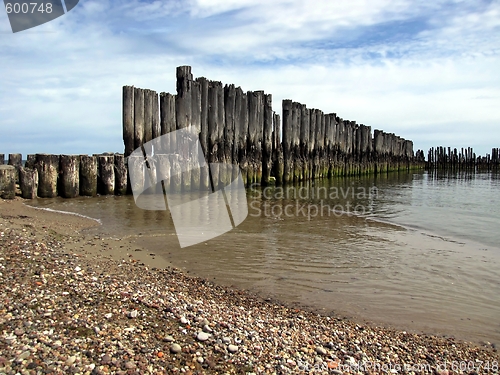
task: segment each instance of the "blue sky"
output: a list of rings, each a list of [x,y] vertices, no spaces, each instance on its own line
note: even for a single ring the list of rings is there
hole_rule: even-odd
[[[121,87],[128,85],[175,93],[175,67],[190,64],[194,75],[241,86],[245,90],[263,90],[273,95],[273,109],[281,114],[281,99],[291,99],[363,124],[414,140],[414,148],[427,150],[430,146],[474,147],[477,153],[484,154],[500,144],[500,1],[458,1],[353,0],[349,1],[249,0],[137,1],[80,0],[79,4],[65,16],[35,28],[12,34],[5,10],[0,11],[0,153],[78,153],[123,152],[121,125]]]

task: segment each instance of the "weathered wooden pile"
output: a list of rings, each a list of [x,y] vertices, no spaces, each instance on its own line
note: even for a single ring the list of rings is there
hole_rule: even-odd
[[[272,108],[272,96],[262,91],[245,91],[234,85],[224,85],[218,81],[210,81],[203,77],[194,79],[189,66],[177,67],[177,95],[162,92],[159,96],[156,92],[131,86],[123,86],[123,136],[125,147],[125,156],[157,136],[192,125],[196,128],[202,148],[208,163],[239,164],[245,184],[260,183],[265,185],[275,179],[276,183],[287,183],[325,177],[356,175],[423,168],[425,160],[421,151],[414,155],[413,142],[376,129],[372,136],[371,127],[342,119],[334,113],[326,114],[317,109],[309,109],[305,105],[284,99],[282,111],[283,123]],[[227,181],[230,176],[225,176],[222,168],[217,178]],[[191,178],[183,173],[184,178]]]
[[[462,148],[458,152],[457,148],[445,147],[440,146],[435,148],[434,147],[429,150],[427,159],[426,168],[430,170],[455,170],[459,171],[463,170],[470,171],[483,170],[492,171],[496,171],[500,169],[500,148],[492,148],[491,154],[487,154],[484,156],[477,156],[472,147]]]
[[[127,170],[124,155],[120,154],[105,153],[100,155],[67,155],[33,154],[27,155],[26,163],[22,167],[22,154],[9,154],[8,165],[0,165],[0,197],[5,198],[13,198],[15,194],[16,183],[18,182],[22,198],[31,199],[36,197],[51,198],[58,196],[66,198],[72,198],[78,196],[94,196],[98,194],[107,195],[112,194],[123,195],[127,193]],[[0,153],[0,164],[4,163],[4,155]]]

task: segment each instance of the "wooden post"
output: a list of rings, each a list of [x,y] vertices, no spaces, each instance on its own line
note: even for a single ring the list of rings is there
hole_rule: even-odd
[[[262,145],[264,134],[264,91],[254,91],[253,99],[255,99],[256,116],[255,118],[256,122],[255,133],[255,144],[254,165],[254,169],[255,173],[254,182],[261,183],[262,181]],[[250,131],[250,126],[248,128]]]
[[[301,104],[297,102],[292,102],[292,109],[291,128],[292,132],[291,147],[290,153],[293,160],[293,167],[292,171],[293,181],[297,182],[301,180],[302,170],[302,165],[301,161],[299,157],[300,138],[300,128],[301,108]]]
[[[208,151],[206,155],[209,163],[219,163],[219,140],[218,101],[218,91],[221,86],[220,82],[211,81],[209,85],[208,94]],[[218,189],[219,185],[219,179],[218,166],[214,166],[214,168],[210,168],[211,172],[211,182],[214,189]]]
[[[102,195],[114,195],[115,184],[114,161],[114,155],[97,155],[98,163],[98,193]]]
[[[164,134],[170,133],[170,145],[168,145],[169,153],[178,152],[177,147],[177,142],[176,138],[175,133],[173,133],[176,129],[175,95],[163,92],[160,95],[160,121],[161,135],[166,135]]]
[[[310,111],[305,105],[301,105],[300,114],[300,121],[299,144],[299,154],[298,159],[300,159],[302,167],[301,176],[301,180],[308,180],[310,177],[310,161],[309,148],[310,116]]]
[[[383,139],[383,135],[381,131],[375,128],[374,132],[373,151],[374,155],[375,171],[376,174],[382,172],[382,157]]]
[[[344,120],[344,122],[346,133],[346,166],[345,164],[346,175],[350,176],[353,172],[353,160],[354,138],[354,124],[348,120]]]
[[[161,134],[161,129],[159,115],[160,117],[159,110],[159,96],[157,92],[152,90],[152,139],[154,139],[160,136]]]
[[[309,173],[309,179],[315,179],[315,173],[314,169],[315,165],[314,161],[315,155],[315,146],[316,134],[317,130],[316,128],[317,122],[316,109],[311,109],[309,112],[310,117],[309,124],[309,144],[308,148],[309,160],[309,167],[308,165]]]
[[[5,156],[4,154],[0,154],[0,165],[4,165],[5,161]]]
[[[217,113],[218,133],[218,159],[220,163],[226,163],[225,144],[225,137],[224,139],[225,131],[224,127],[225,125],[225,118],[224,95],[224,87],[220,81],[216,86]],[[218,169],[219,188],[226,186],[229,182],[230,179],[227,174],[227,169],[224,164],[218,165],[219,171]]]
[[[334,175],[334,162],[333,158],[334,146],[335,138],[334,140],[335,132],[335,113],[331,113],[326,116],[328,116],[328,126],[326,130],[326,137],[327,171],[327,177],[330,178]]]
[[[323,115],[322,111],[318,109],[314,109],[314,115],[315,124],[313,136],[314,141],[313,158],[313,178],[316,179],[320,178],[320,169],[321,139],[321,131],[323,124]]]
[[[274,138],[273,147],[273,172],[276,179],[276,184],[281,185],[283,182],[284,165],[283,150],[281,139],[281,123],[279,114],[274,113],[273,118],[273,124],[274,130],[273,134]]]
[[[264,95],[264,118],[263,131],[263,135],[262,162],[262,184],[267,186],[270,182],[272,164],[272,141],[273,121],[272,98],[272,94]]]
[[[341,118],[335,115],[335,129],[334,160],[334,176],[341,176],[342,154],[341,148],[343,135],[342,132],[342,123]]]
[[[24,167],[30,169],[35,169],[36,157],[36,155],[34,154],[28,154],[27,157],[27,159]]]
[[[160,130],[162,135],[169,133],[176,130],[175,104],[175,96],[169,93],[162,92],[160,95]]]
[[[236,98],[236,87],[232,84],[224,86],[224,108],[225,112],[224,117],[225,117],[224,138],[224,157],[227,163],[233,163],[233,152],[234,142],[235,122]]]
[[[144,108],[145,99],[145,95],[144,90],[138,88],[134,88],[134,150],[142,146],[144,142],[145,117]]]
[[[237,147],[238,161],[241,171],[243,181],[246,187],[247,186],[251,185],[247,178],[248,172],[247,146],[248,128],[248,120],[249,118],[247,94],[242,91],[241,87],[236,88],[235,109],[235,144]]]
[[[316,179],[320,179],[324,176],[322,175],[323,169],[323,151],[324,137],[323,133],[325,128],[325,117],[323,111],[317,109],[316,128],[316,140],[315,138],[316,152],[315,161]]]
[[[176,68],[176,85],[177,93],[175,102],[176,108],[176,121],[177,129],[184,129],[192,124],[193,79],[190,66],[181,66]],[[188,135],[176,139],[177,145],[179,149],[180,158],[178,160],[179,166],[191,163],[188,147],[189,144]],[[181,182],[181,189],[188,192],[191,188],[192,179],[191,170],[187,169],[182,173]]]
[[[292,120],[293,116],[292,109],[292,100],[284,99],[282,102],[283,126],[283,142],[282,140],[283,148],[284,171],[283,176],[283,183],[287,184],[293,181],[293,170],[292,147],[293,138]]]
[[[43,154],[36,154],[36,166],[38,173],[38,189],[37,196],[43,198],[52,198],[58,196],[58,185],[59,163],[59,155]]]
[[[97,196],[97,173],[98,175],[97,158],[94,156],[84,155],[80,155],[80,173],[79,178],[80,196]]]
[[[1,164],[0,167],[0,197],[4,199],[14,199],[15,197],[16,183],[15,178],[16,180],[16,168],[11,165],[5,165]]]
[[[320,141],[321,141],[320,166],[321,165],[321,178],[327,178],[328,174],[328,151],[327,153],[328,145],[328,136],[327,132],[329,128],[330,124],[330,119],[327,114],[323,113],[322,118],[322,125]]]
[[[356,176],[360,174],[360,169],[361,147],[361,138],[362,138],[360,126],[356,124],[354,124],[353,129],[353,161],[354,165],[353,168],[353,172]]]
[[[79,156],[75,155],[60,155],[60,164],[59,171],[60,169],[59,188],[59,195],[64,198],[73,198],[79,195],[79,168],[80,170],[79,161],[80,161]]]
[[[206,158],[208,147],[208,112],[209,104],[208,99],[209,81],[205,77],[201,77],[196,79],[196,81],[199,85],[200,95],[200,104],[201,108],[200,117],[200,142],[202,150]]]
[[[192,83],[193,79],[190,66],[179,66],[176,70],[176,77],[177,79],[176,84],[177,94],[175,103],[176,107],[176,119],[177,129],[181,129],[187,127],[192,123]]]
[[[234,141],[235,139],[235,129],[236,125],[235,121],[236,101],[236,87],[233,84],[224,86],[224,117],[225,121],[224,136],[224,157],[227,163],[225,174],[225,184],[228,184],[236,178],[237,174],[233,176],[233,169],[235,173],[237,170],[228,164],[232,164],[236,162],[234,152],[237,148]]]
[[[202,107],[201,98],[201,84],[197,81],[191,81],[191,89],[192,87],[191,93],[192,97],[191,98],[191,125],[195,127],[197,135],[201,133],[201,116],[202,110],[201,105]]]
[[[123,129],[123,139],[125,147],[125,156],[128,156],[134,149],[134,86],[123,86],[123,105],[122,109],[123,111],[122,115]]]
[[[9,154],[8,165],[11,165],[15,167],[16,168],[18,168],[22,166],[22,154],[16,153],[14,154]]]
[[[8,166],[9,165],[11,165],[15,167],[15,174],[16,184],[19,180],[19,169],[22,165],[22,154],[16,153],[14,154],[9,154]]]
[[[371,165],[372,143],[371,128],[370,126],[360,125],[361,139],[360,164],[361,162],[361,173],[366,174],[373,173],[373,166]]]
[[[199,135],[201,148],[204,155],[205,161],[207,161],[208,145],[208,108],[209,104],[208,99],[209,82],[206,78],[203,77],[195,79],[199,86],[200,96],[200,107],[201,105],[200,114],[200,133]],[[209,189],[211,185],[210,184],[210,177],[208,165],[205,167],[201,168],[200,175],[200,188],[203,190]]]
[[[124,155],[122,154],[115,153],[114,156],[115,181],[115,188],[114,190],[116,195],[126,195],[127,193],[128,173],[125,161]]]
[[[145,88],[144,93],[144,127],[143,146],[144,144],[146,154],[150,155],[152,152],[151,146],[145,144],[152,140],[153,106],[153,97],[154,91]]]
[[[32,199],[36,198],[37,194],[38,184],[38,174],[36,169],[32,169],[23,167],[20,167],[19,172],[19,183],[21,192],[21,196],[25,199]]]

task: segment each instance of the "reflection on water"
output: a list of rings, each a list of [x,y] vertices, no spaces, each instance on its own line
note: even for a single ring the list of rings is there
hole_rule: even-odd
[[[481,174],[475,175],[400,174],[394,173],[384,177],[346,178],[310,183],[287,188],[248,189],[248,218],[231,231],[204,243],[180,249],[169,211],[147,211],[136,208],[132,197],[110,197],[38,200],[36,205],[75,212],[102,220],[103,226],[93,230],[112,235],[139,237],[140,243],[180,266],[198,275],[298,304],[304,304],[325,312],[335,312],[401,328],[451,335],[470,340],[500,342],[500,236],[498,229],[500,208],[499,179],[495,176]],[[187,212],[187,217],[201,213]]]

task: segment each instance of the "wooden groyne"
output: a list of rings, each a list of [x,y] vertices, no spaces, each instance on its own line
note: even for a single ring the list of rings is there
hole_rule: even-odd
[[[431,170],[470,171],[498,171],[500,168],[500,148],[492,148],[491,154],[487,154],[484,156],[476,155],[472,147],[462,148],[460,149],[440,146],[431,148],[428,152],[426,165],[426,169]]]
[[[194,78],[188,65],[176,69],[176,94],[161,92],[129,86],[123,86],[123,130],[124,154],[112,153],[89,155],[63,155],[29,154],[23,167],[21,154],[8,154],[8,165],[4,165],[6,156],[0,153],[0,198],[14,198],[18,184],[21,196],[29,199],[37,197],[48,198],[59,196],[69,198],[78,196],[121,195],[132,193],[128,171],[129,157],[134,150],[142,148],[141,156],[129,161],[138,168],[149,168],[154,182],[154,170],[159,171],[162,176],[170,176],[170,186],[163,185],[163,189],[178,191],[192,187],[224,186],[237,177],[237,169],[225,165],[234,164],[239,166],[245,184],[286,184],[321,178],[377,174],[418,169],[439,170],[499,170],[500,148],[493,148],[491,154],[477,157],[472,148],[461,149],[440,147],[429,149],[426,160],[423,150],[413,151],[413,142],[381,130],[372,131],[371,127],[341,118],[335,113],[327,113],[288,99],[283,100],[281,116],[272,109],[272,95],[261,90],[244,92],[242,88],[201,77]],[[161,136],[190,126],[193,133],[184,135],[185,139],[171,139],[172,152],[166,154],[154,152],[149,142]],[[210,174],[208,167],[181,169],[194,161],[187,146],[190,137],[198,140],[206,162],[214,164]],[[146,164],[143,154],[148,156]]]
[[[239,164],[245,184],[260,183],[265,185],[274,181],[279,184],[336,176],[347,176],[415,169],[424,169],[425,161],[423,152],[419,150],[414,154],[413,142],[380,130],[371,131],[371,127],[341,118],[335,113],[327,113],[290,100],[283,100],[281,117],[272,110],[272,95],[260,90],[243,92],[242,88],[201,77],[194,79],[189,66],[177,67],[177,95],[163,92],[158,96],[156,92],[131,86],[123,86],[123,136],[126,157],[136,148],[141,147],[151,138],[151,134],[163,135],[174,130],[182,129],[190,125],[194,126],[207,162]],[[229,182],[230,178],[222,170],[215,173],[215,181]],[[147,156],[152,150],[144,150]]]
[[[123,154],[104,153],[96,155],[68,155],[34,154],[28,155],[24,167],[21,162],[21,154],[15,154],[14,158],[9,157],[9,165],[3,165],[4,161],[0,153],[0,197],[5,198],[11,198],[15,197],[17,179],[21,197],[26,199],[41,198],[51,198],[56,197],[73,198],[79,196],[113,195],[125,195],[128,191],[128,173]]]

